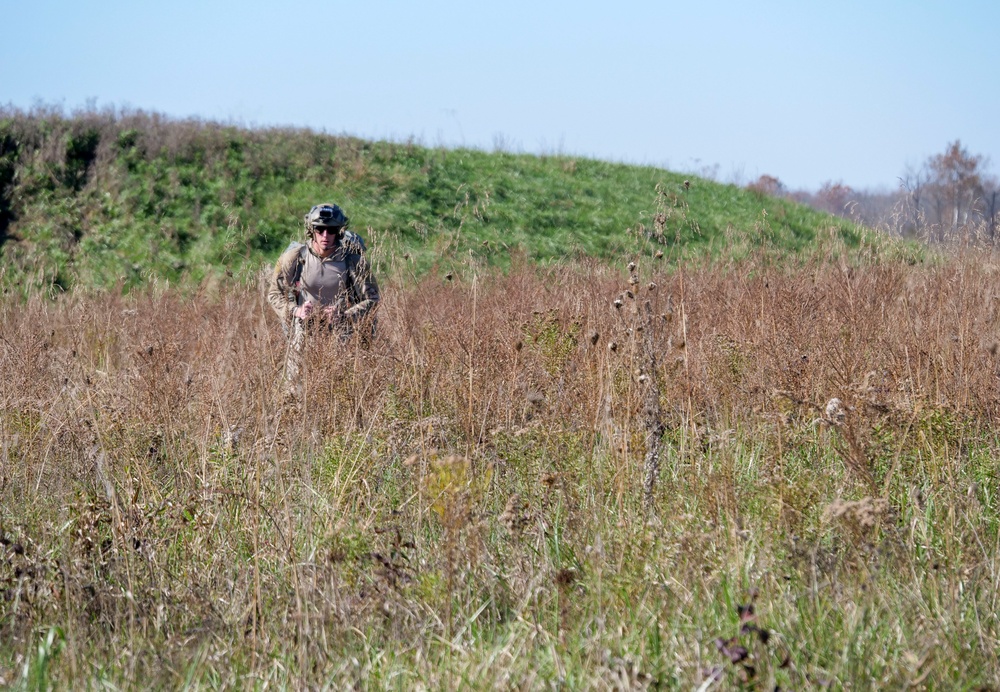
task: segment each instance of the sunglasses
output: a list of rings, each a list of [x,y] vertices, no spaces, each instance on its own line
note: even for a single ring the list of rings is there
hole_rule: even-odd
[[[326,227],[313,227],[313,233],[317,235],[328,234],[339,234],[343,230],[342,226],[330,226]]]

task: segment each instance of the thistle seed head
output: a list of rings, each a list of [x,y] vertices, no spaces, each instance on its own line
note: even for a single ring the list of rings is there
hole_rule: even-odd
[[[839,398],[834,397],[827,402],[825,409],[825,414],[827,421],[835,425],[839,425],[843,423],[846,417],[846,412],[844,406]]]

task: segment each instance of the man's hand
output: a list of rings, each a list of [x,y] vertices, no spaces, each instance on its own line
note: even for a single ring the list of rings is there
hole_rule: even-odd
[[[313,303],[310,301],[306,301],[303,305],[296,307],[293,313],[294,316],[304,321],[309,319],[313,310]]]
[[[322,318],[328,321],[336,323],[341,321],[343,317],[340,304],[326,305],[322,310]]]

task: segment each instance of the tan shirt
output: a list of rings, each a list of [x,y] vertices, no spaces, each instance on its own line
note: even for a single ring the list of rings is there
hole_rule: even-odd
[[[309,301],[323,306],[334,305],[346,302],[347,297],[345,293],[347,282],[345,278],[347,271],[347,263],[345,259],[336,259],[334,255],[323,259],[310,251],[302,254],[303,263],[298,287],[301,295],[301,302]],[[341,306],[346,310],[346,306]]]
[[[321,258],[308,247],[296,246],[285,251],[277,261],[268,289],[268,302],[285,324],[291,323],[294,309],[308,300],[320,306],[336,306],[345,320],[354,321],[371,312],[377,305],[380,298],[377,284],[363,253],[363,247],[357,235],[347,232],[336,250],[328,258]]]

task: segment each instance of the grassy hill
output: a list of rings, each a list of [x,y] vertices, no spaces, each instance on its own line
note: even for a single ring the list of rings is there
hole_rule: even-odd
[[[273,259],[290,240],[301,236],[301,216],[315,202],[333,200],[345,207],[354,225],[385,258],[409,262],[414,273],[472,262],[505,266],[513,253],[541,261],[578,256],[609,257],[659,247],[667,258],[740,251],[764,244],[780,251],[798,251],[830,232],[855,246],[861,234],[853,225],[794,203],[652,167],[631,166],[565,156],[540,156],[428,148],[413,144],[372,142],[293,129],[249,129],[191,120],[175,121],[155,114],[83,112],[68,116],[52,109],[0,112],[0,246],[4,268],[0,282],[28,289],[67,289],[75,286],[132,288],[158,279],[191,286],[223,273],[250,275],[263,260]]]

